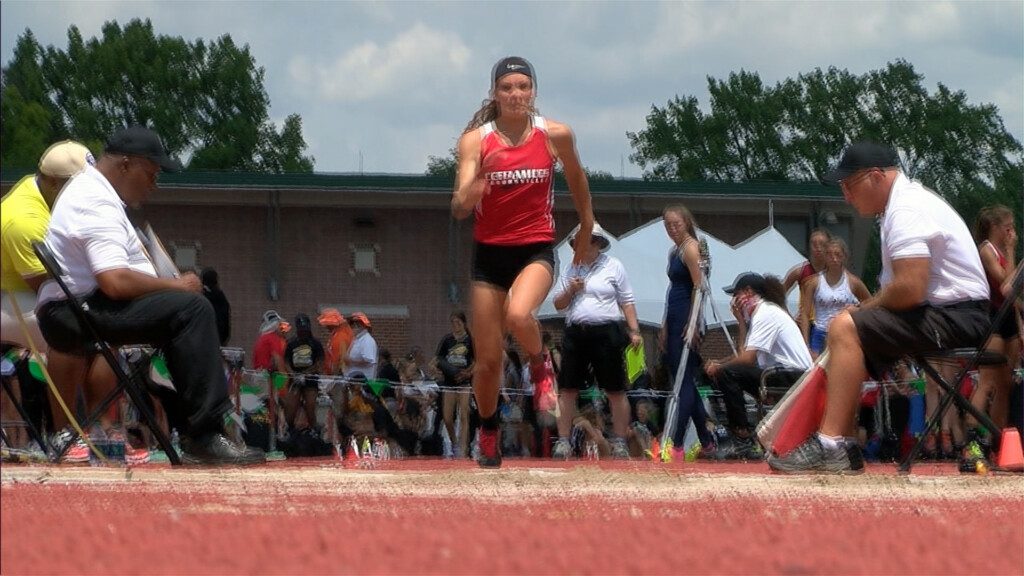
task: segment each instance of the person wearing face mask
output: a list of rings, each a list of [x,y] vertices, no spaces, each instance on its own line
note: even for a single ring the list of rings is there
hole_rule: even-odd
[[[744,392],[757,396],[762,373],[769,368],[781,366],[787,369],[778,376],[787,380],[784,384],[792,385],[812,364],[810,353],[797,324],[785,308],[785,292],[782,284],[776,277],[747,272],[738,276],[732,285],[723,290],[732,295],[731,308],[738,323],[738,341],[742,343],[736,355],[706,362],[704,368],[709,377],[716,379],[725,399],[727,416],[732,429],[735,456],[745,457],[755,448],[746,415]]]

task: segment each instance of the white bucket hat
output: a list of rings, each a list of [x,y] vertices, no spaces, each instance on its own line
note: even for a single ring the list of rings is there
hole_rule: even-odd
[[[277,330],[281,326],[282,318],[275,310],[267,310],[263,315],[261,320],[260,333],[263,334]]]
[[[595,222],[591,234],[592,238],[597,239],[599,243],[601,252],[607,251],[611,243],[608,233],[601,227],[599,223]],[[570,247],[574,247],[575,239],[580,227],[578,224],[570,233],[569,238],[569,243]]]

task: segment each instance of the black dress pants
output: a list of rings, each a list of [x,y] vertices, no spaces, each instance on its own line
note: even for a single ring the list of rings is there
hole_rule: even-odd
[[[132,300],[112,300],[98,290],[85,299],[88,306],[86,313],[102,339],[113,346],[147,344],[162,350],[176,390],[178,405],[168,410],[178,409],[185,418],[187,427],[182,433],[192,437],[223,431],[223,416],[230,407],[214,311],[211,304],[202,294],[168,290],[151,293]],[[92,337],[88,329],[80,324],[70,302],[64,300],[46,303],[39,311],[37,319],[41,331],[49,346],[65,353],[83,353],[89,351]]]

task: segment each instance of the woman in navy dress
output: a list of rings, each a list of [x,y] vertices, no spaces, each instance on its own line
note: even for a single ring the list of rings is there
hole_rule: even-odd
[[[670,283],[666,298],[665,316],[659,338],[671,381],[674,385],[688,336],[686,333],[691,313],[699,313],[694,307],[695,287],[702,282],[695,222],[688,209],[681,205],[673,205],[664,209],[663,218],[666,231],[675,245],[670,251],[667,271]],[[683,382],[677,402],[677,420],[672,440],[677,457],[682,453],[684,440],[690,418],[692,418],[700,441],[705,452],[709,452],[713,445],[706,423],[706,414],[693,378],[698,359],[694,350],[688,356]]]

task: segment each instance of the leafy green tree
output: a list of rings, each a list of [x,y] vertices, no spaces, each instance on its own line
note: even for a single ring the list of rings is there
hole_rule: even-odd
[[[703,112],[695,96],[675,97],[663,109],[653,105],[644,130],[626,133],[634,152],[629,157],[643,168],[646,180],[744,181],[770,179],[797,181],[815,180],[837,159],[846,144],[863,138],[889,142],[903,154],[905,172],[949,194],[958,194],[973,181],[993,186],[996,176],[1009,167],[1022,165],[1022,145],[1007,132],[994,105],[971,105],[962,91],[955,92],[940,83],[934,95],[923,87],[923,77],[902,59],[859,77],[835,68],[815,71],[766,87],[755,73],[740,71],[723,82],[709,77],[710,112]]]
[[[457,150],[456,146],[452,146],[448,151],[448,156],[429,156],[426,172],[427,175],[448,177],[454,181],[457,171]]]
[[[1024,148],[1006,129],[995,105],[970,103],[966,94],[939,84],[933,93],[924,88],[924,78],[905,60],[899,60],[860,76],[836,68],[820,69],[766,87],[754,72],[732,73],[725,82],[708,77],[709,111],[702,110],[695,96],[675,97],[663,107],[652,106],[644,130],[626,133],[634,152],[629,158],[643,168],[645,180],[743,181],[764,180],[799,181],[815,180],[835,163],[848,143],[865,139],[886,142],[900,151],[904,172],[944,195],[970,225],[981,207],[1001,202],[1021,214],[1024,182]],[[869,281],[877,271],[868,264],[863,275]]]
[[[284,173],[301,172],[313,172],[314,158],[301,155],[306,147],[302,134],[302,118],[295,113],[286,118],[281,132],[276,132],[270,124],[265,124],[264,129],[260,136],[261,140],[260,153],[257,163],[260,172]]]
[[[227,34],[210,43],[154,34],[151,21],[134,19],[122,28],[117,22],[106,22],[99,38],[84,39],[76,26],[69,27],[67,48],[40,47],[30,29],[19,37],[12,61],[4,68],[2,90],[3,147],[0,156],[5,165],[30,167],[50,142],[71,136],[98,150],[108,134],[125,125],[143,124],[159,132],[170,152],[188,159],[189,170],[238,170],[264,172],[312,171],[314,159],[302,155],[306,148],[301,132],[301,119],[290,115],[279,133],[267,114],[271,102],[264,88],[264,70],[257,66],[247,46],[237,47]]]
[[[598,181],[613,180],[615,179],[612,173],[605,171],[593,170],[584,166],[584,171],[589,181]],[[560,167],[555,171],[560,175],[562,174]]]
[[[3,95],[0,101],[0,138],[2,142],[2,160],[4,164],[30,167],[35,165],[41,153],[51,142],[50,136],[54,134],[53,142],[66,134],[66,130],[60,122],[57,108],[47,99],[39,63],[42,49],[29,30],[15,48],[14,64],[4,69],[0,86]]]

